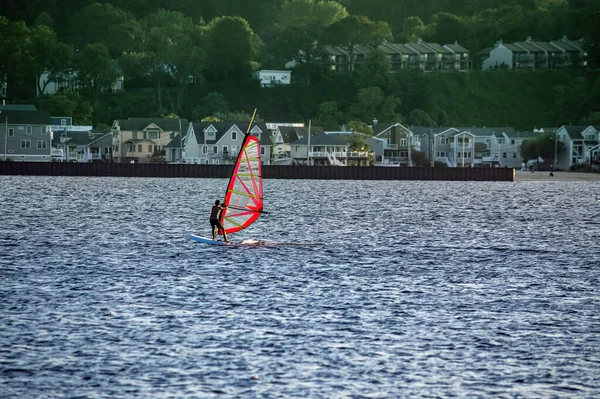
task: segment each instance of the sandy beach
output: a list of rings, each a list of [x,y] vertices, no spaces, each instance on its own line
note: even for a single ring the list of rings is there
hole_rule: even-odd
[[[600,173],[569,172],[565,171],[556,172],[554,177],[549,176],[549,172],[545,171],[529,172],[531,171],[516,171],[515,181],[600,181]]]

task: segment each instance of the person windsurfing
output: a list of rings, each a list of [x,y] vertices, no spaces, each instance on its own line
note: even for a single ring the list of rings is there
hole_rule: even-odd
[[[219,200],[215,200],[215,204],[212,208],[210,218],[210,222],[212,234],[213,241],[216,241],[217,235],[219,231],[223,231],[222,232],[224,238],[224,242],[228,242],[227,235],[220,221],[221,219],[222,211],[227,208],[227,205],[221,205]]]

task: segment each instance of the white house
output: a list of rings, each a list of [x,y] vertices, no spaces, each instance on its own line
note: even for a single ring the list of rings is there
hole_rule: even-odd
[[[557,140],[563,142],[566,151],[558,154],[557,160],[557,169],[567,170],[572,166],[589,162],[589,157],[592,148],[596,147],[600,142],[600,126],[577,126],[563,125],[556,132]]]
[[[246,127],[244,123],[216,122],[191,122],[188,126],[187,133],[183,140],[183,159],[185,163],[198,164],[233,164],[237,158],[245,135]],[[250,129],[250,133],[259,139],[261,146],[261,164],[269,164],[271,155],[271,140],[269,131],[265,123],[254,123]]]
[[[263,87],[270,87],[275,86],[281,84],[291,84],[291,71],[287,70],[260,70],[255,72],[254,73],[254,78],[258,79]]]

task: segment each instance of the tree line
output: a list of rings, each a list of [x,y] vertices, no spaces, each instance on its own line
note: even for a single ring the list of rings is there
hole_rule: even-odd
[[[217,114],[226,116],[259,107],[262,116],[271,120],[315,120],[327,129],[378,121],[425,125],[512,125],[519,128],[597,119],[599,83],[595,73],[575,71],[536,74],[534,82],[523,74],[473,72],[467,76],[426,74],[412,71],[390,74],[386,55],[374,50],[359,71],[352,65],[348,74],[333,74],[317,65],[325,44],[342,46],[352,55],[356,45],[376,45],[382,41],[409,42],[419,39],[442,43],[457,41],[474,53],[502,38],[505,42],[522,40],[531,34],[537,40],[552,40],[565,34],[573,38],[582,38],[591,57],[598,53],[599,35],[594,17],[600,10],[600,0],[280,0],[113,0],[109,1],[86,0],[6,0],[0,6],[0,79],[7,77],[9,100],[25,102],[33,100],[54,114],[72,115],[78,123],[101,125],[127,116],[179,116],[195,119]],[[296,60],[292,85],[265,90],[249,77],[256,68],[279,69],[289,60]],[[78,90],[37,97],[51,81],[58,81],[76,71]],[[123,75],[127,93],[111,93],[112,84]],[[49,75],[46,82],[39,80],[43,71]]]

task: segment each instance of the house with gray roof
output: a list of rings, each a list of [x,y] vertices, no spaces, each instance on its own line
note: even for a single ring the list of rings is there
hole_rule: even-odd
[[[584,163],[588,163],[591,149],[600,144],[600,126],[582,126],[562,125],[556,132],[557,140],[564,144],[565,150],[563,153],[559,153],[557,159],[557,168],[567,170],[572,166]]]
[[[377,163],[386,164],[396,164],[400,166],[412,166],[411,151],[415,146],[413,133],[410,129],[399,123],[378,123],[373,126],[373,137],[383,141],[383,146],[375,146],[375,159]],[[383,150],[382,153],[378,153],[380,148]]]
[[[413,43],[392,43],[384,41],[376,48],[385,53],[390,62],[390,71],[394,72],[406,69],[420,69],[424,71],[442,71],[446,72],[457,71],[465,71],[470,69],[471,63],[468,50],[456,42],[452,44],[427,43],[419,39]],[[323,54],[320,60],[321,65],[332,71],[350,71],[350,55],[343,47],[326,45],[323,49]],[[355,69],[359,69],[369,55],[374,50],[374,46],[360,45],[354,45],[354,57]]]
[[[160,118],[129,118],[123,119],[115,120],[111,128],[113,140],[113,160],[116,162],[128,162],[147,163],[151,161],[153,155],[158,154],[162,154],[165,148],[173,139],[178,134],[185,130],[188,125],[187,119]]]
[[[51,144],[52,136],[50,115],[45,111],[0,109],[0,156],[4,160],[11,159],[15,161],[46,162],[51,161]]]
[[[522,158],[520,150],[523,142],[529,139],[534,139],[545,133],[542,132],[528,131],[517,131],[513,129],[496,132],[492,135],[490,145],[490,158],[489,162],[500,167],[521,168],[524,162]],[[488,163],[487,159],[484,163]]]
[[[227,122],[191,122],[183,140],[183,159],[185,163],[200,164],[233,164],[236,160],[240,150],[246,131],[248,123],[244,122],[237,123]],[[261,163],[266,165],[270,164],[271,152],[272,143],[269,130],[264,122],[253,123],[250,129],[250,133],[259,139],[260,145]]]
[[[348,164],[348,154],[350,150],[350,145],[345,138],[346,134],[351,134],[351,132],[343,132],[344,134],[340,132],[330,133],[326,131],[315,136],[311,135],[309,144],[309,137],[303,137],[296,141],[291,143],[291,154],[294,164],[312,165],[319,166],[344,166]]]
[[[54,132],[53,143],[53,147],[59,150],[62,155],[61,161],[66,162],[106,162],[112,160],[112,133],[111,128],[106,128],[102,129],[91,129],[88,131],[73,131],[63,130]]]
[[[589,157],[590,163],[590,169],[596,171],[600,172],[600,144],[598,144],[590,149]]]
[[[482,64],[482,69],[485,70],[503,68],[515,70],[526,69],[534,70],[558,68],[572,66],[587,67],[587,54],[576,41],[570,41],[564,35],[562,39],[548,42],[534,41],[530,36],[524,41],[519,41],[512,43],[503,43],[501,39],[484,57]]]

